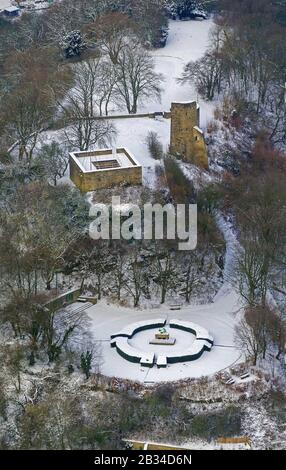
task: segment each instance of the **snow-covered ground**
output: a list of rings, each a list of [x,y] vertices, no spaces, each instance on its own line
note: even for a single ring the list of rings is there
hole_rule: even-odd
[[[96,342],[101,343],[103,360],[101,371],[104,375],[115,376],[147,383],[155,383],[161,381],[173,381],[191,377],[198,377],[212,374],[230,366],[241,359],[241,353],[236,348],[234,342],[234,328],[236,321],[236,315],[243,305],[241,300],[229,282],[229,275],[232,271],[234,256],[236,249],[236,238],[230,224],[218,216],[218,223],[227,244],[224,284],[216,296],[212,304],[185,307],[177,312],[172,312],[169,307],[163,306],[157,309],[147,308],[143,310],[130,309],[109,304],[103,301],[87,310],[91,322],[90,329]],[[144,368],[123,359],[110,345],[110,335],[134,322],[154,318],[158,316],[175,317],[182,320],[192,321],[206,328],[214,338],[214,346],[210,352],[204,353],[202,357],[196,361],[187,363],[168,365],[167,369]],[[143,112],[161,110],[169,110],[172,101],[187,101],[197,98],[193,88],[188,85],[182,86],[177,83],[177,78],[181,75],[184,65],[190,60],[195,60],[202,56],[207,48],[209,32],[213,24],[211,20],[203,21],[170,22],[170,34],[167,45],[164,49],[157,50],[153,52],[156,62],[156,70],[165,76],[164,91],[162,95],[162,104],[148,103],[138,111]],[[144,167],[144,176],[145,182],[152,187],[152,179],[157,162],[150,157],[145,140],[149,130],[157,132],[165,148],[169,145],[170,137],[170,119],[131,118],[115,120],[118,135],[115,144],[119,147],[127,147]],[[136,336],[136,346],[145,350],[149,336],[153,337],[154,331]],[[201,102],[202,122],[206,124],[207,120],[211,117],[213,109],[208,103]],[[184,342],[183,338],[178,336],[178,342]],[[56,137],[50,133],[49,137]]]
[[[145,101],[139,106],[138,113],[153,113],[157,111],[169,111],[172,102],[198,100],[201,108],[201,126],[204,130],[208,122],[212,119],[215,103],[207,103],[199,98],[193,86],[180,84],[176,81],[181,75],[185,64],[191,60],[196,60],[204,54],[208,46],[209,34],[214,22],[210,19],[205,21],[170,21],[170,32],[166,46],[161,49],[157,49],[152,52],[155,60],[156,72],[164,75],[161,104],[153,100]],[[144,184],[149,187],[153,187],[155,174],[154,169],[157,163],[150,155],[146,143],[147,134],[151,131],[156,132],[165,150],[169,148],[171,119],[131,118],[129,119],[114,119],[117,135],[112,145],[118,147],[127,147],[143,167]],[[47,143],[54,139],[61,141],[63,137],[61,131],[47,131],[42,134],[41,139],[42,143]],[[124,114],[127,110],[115,110],[114,114]]]
[[[188,84],[182,85],[177,82],[183,71],[184,67],[189,61],[199,59],[206,51],[208,44],[210,31],[214,22],[210,19],[205,21],[170,21],[170,30],[168,40],[165,48],[153,51],[156,72],[164,75],[164,81],[162,91],[161,103],[151,100],[140,105],[137,113],[151,113],[157,111],[169,111],[171,107],[171,102],[197,100],[201,108],[201,127],[205,129],[208,122],[212,119],[214,107],[214,103],[208,103],[200,99],[197,94],[194,87]],[[125,146],[133,153],[144,168],[144,181],[146,185],[152,186],[154,173],[154,167],[156,163],[149,153],[146,143],[146,137],[149,131],[156,132],[166,151],[170,143],[170,127],[171,121],[168,119],[135,118],[137,119],[117,120],[114,121],[118,134],[114,144],[118,147]]]
[[[141,106],[140,111],[153,111],[157,109],[170,110],[170,106],[172,102],[197,100],[201,107],[201,125],[204,129],[213,115],[214,104],[205,102],[200,99],[194,87],[188,84],[182,85],[176,81],[182,74],[184,67],[188,62],[197,60],[204,55],[209,43],[209,35],[213,25],[212,19],[202,21],[176,21],[170,20],[169,27],[169,36],[165,48],[155,50],[153,54],[155,61],[155,68],[157,73],[163,74],[165,80],[162,87],[163,89],[161,100],[161,104],[152,101]]]
[[[136,310],[111,305],[101,302],[87,310],[91,323],[90,327],[96,341],[100,343],[102,347],[103,363],[100,371],[107,376],[115,376],[150,383],[161,381],[173,381],[190,377],[198,377],[211,374],[228,367],[240,360],[241,354],[234,346],[234,328],[236,321],[235,316],[242,306],[241,300],[228,281],[229,274],[232,270],[234,255],[236,248],[236,239],[229,223],[225,222],[222,218],[218,218],[220,228],[224,235],[227,246],[224,284],[215,298],[212,304],[185,307],[175,315],[168,307],[163,306],[159,309]],[[160,315],[192,321],[208,329],[215,341],[214,346],[210,353],[206,352],[199,360],[187,363],[169,365],[166,369],[144,368],[123,359],[109,344],[110,335],[133,322],[154,318]],[[190,60],[195,60],[202,56],[208,46],[208,37],[212,24],[211,20],[204,21],[170,22],[170,35],[166,47],[153,52],[156,63],[156,70],[165,75],[165,82],[161,105],[150,102],[141,107],[140,112],[163,110],[169,110],[172,101],[186,101],[198,98],[193,88],[188,85],[182,86],[177,83],[177,78],[181,75],[184,65]],[[118,134],[115,144],[119,147],[123,146],[129,148],[143,166],[145,183],[152,186],[152,177],[157,162],[150,157],[145,140],[149,130],[157,132],[165,148],[169,145],[170,137],[170,120],[164,119],[158,120],[147,118],[132,118],[130,119],[114,120]],[[207,103],[200,102],[203,127],[212,114],[212,106]],[[142,340],[142,349],[146,345],[148,333],[143,333],[136,338],[138,348]],[[155,331],[150,331],[151,338]]]
[[[144,118],[131,118],[133,119],[116,120],[114,123],[118,132],[115,144],[117,148],[122,147],[126,147],[136,158],[143,167],[144,185],[151,188],[154,187],[154,183],[155,173],[154,169],[158,162],[151,157],[146,142],[146,137],[150,131],[156,132],[166,152],[170,143],[170,120],[164,119],[156,120],[158,119]]]
[[[165,305],[152,309],[141,310],[125,308],[110,304],[102,301],[86,311],[90,320],[89,327],[95,341],[101,345],[102,360],[101,371],[104,375],[124,378],[152,384],[163,381],[176,381],[181,379],[211,375],[230,366],[243,359],[240,351],[235,347],[234,336],[234,329],[236,322],[243,305],[242,300],[229,282],[229,275],[233,266],[237,244],[236,238],[230,223],[218,215],[218,223],[226,242],[225,273],[224,283],[211,304],[186,306],[175,312]],[[192,362],[173,364],[164,369],[159,369],[155,366],[151,369],[142,367],[138,364],[131,363],[122,358],[115,349],[110,347],[110,336],[131,323],[144,320],[150,320],[159,317],[163,317],[167,319],[175,318],[196,323],[206,328],[214,338],[214,346],[210,352],[205,352],[201,358]],[[145,350],[149,340],[154,337],[154,329],[135,336],[133,340],[138,348]],[[179,334],[176,339],[183,345],[186,338]]]
[[[0,0],[0,11],[1,11],[11,6],[12,4],[11,0]]]
[[[167,305],[155,310],[153,309],[141,311],[110,305],[103,301],[87,310],[88,315],[91,320],[89,328],[93,334],[95,341],[101,343],[103,363],[100,370],[104,375],[136,380],[146,383],[155,383],[161,381],[174,381],[190,377],[198,377],[211,374],[228,367],[240,359],[241,354],[234,344],[233,334],[235,321],[235,313],[239,310],[238,297],[232,291],[227,295],[221,298],[215,303],[206,305],[185,307],[175,313]],[[192,321],[208,329],[214,338],[214,346],[210,352],[205,352],[201,358],[195,361],[191,362],[168,365],[167,369],[159,369],[155,366],[151,369],[142,367],[138,364],[131,363],[122,358],[115,349],[110,347],[110,335],[134,322],[151,319],[160,316],[170,319],[175,317],[181,320]],[[149,339],[154,337],[155,330],[150,330],[146,332],[138,333],[131,342],[135,343],[138,348],[145,349]],[[187,337],[180,332],[172,330],[172,335],[178,339],[178,346],[185,344]],[[165,346],[161,346],[162,355],[165,350]],[[158,346],[155,352],[159,353]]]

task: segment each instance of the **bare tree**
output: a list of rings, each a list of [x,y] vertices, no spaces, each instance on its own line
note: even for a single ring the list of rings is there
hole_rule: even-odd
[[[26,157],[30,161],[32,157],[41,131],[50,123],[54,116],[57,100],[62,98],[68,85],[69,79],[66,69],[58,67],[52,52],[48,50],[44,52],[41,48],[32,51],[16,52],[7,62],[5,70],[6,74],[11,74],[12,79],[10,84],[10,88],[5,94],[5,107],[3,110],[5,121],[5,129],[8,141],[12,138],[14,143],[16,140],[19,150],[19,159]]]
[[[121,250],[119,249],[118,253],[116,253],[114,266],[112,272],[112,286],[116,293],[117,299],[118,300],[122,299],[121,298],[122,291],[126,284],[126,272],[125,274],[126,268],[127,258],[125,253]]]
[[[117,78],[116,71],[111,61],[108,59],[103,58],[100,63],[98,72],[99,76],[97,88],[97,103],[99,110],[100,117],[104,113],[107,117],[109,112],[109,107],[112,102],[116,102],[118,99],[116,88]]]
[[[260,355],[265,359],[267,351],[274,343],[277,347],[277,338],[281,339],[281,324],[276,312],[266,305],[258,305],[256,306],[247,308],[244,317],[235,328],[235,335],[236,341],[239,347],[246,352],[249,357],[253,359],[253,363],[255,366]],[[275,343],[273,341],[275,338]],[[277,349],[279,350],[281,346]]]
[[[236,343],[241,350],[245,352],[247,356],[253,360],[253,365],[256,365],[258,357],[261,352],[261,347],[255,332],[248,324],[244,317],[235,328],[235,339]]]
[[[207,263],[209,262],[206,259],[206,253],[203,251],[197,251],[199,250],[188,253],[184,253],[179,256],[180,266],[180,281],[182,288],[181,294],[185,297],[185,302],[190,303],[192,295],[197,291],[201,283],[202,272],[208,276],[211,276],[212,270],[212,265]]]
[[[108,55],[113,64],[117,64],[118,62],[119,55],[126,45],[131,39],[133,42],[137,39],[133,33],[135,25],[128,16],[120,12],[110,12],[100,17],[94,22],[88,25],[87,29],[89,38],[93,39],[100,48],[102,53]]]
[[[78,225],[74,210],[78,202],[82,203],[82,198],[78,198],[77,193],[71,194],[71,189],[67,186],[51,187],[42,183],[33,183],[19,188],[18,192],[6,200],[5,211],[2,212],[2,226],[6,229],[5,233],[0,233],[1,244],[0,249],[0,258],[3,269],[2,285],[8,287],[10,295],[15,295],[20,291],[22,296],[28,298],[37,293],[40,275],[46,283],[47,290],[49,290],[57,270],[63,267],[65,255],[68,249],[80,235],[83,229],[80,220]],[[74,204],[73,208],[68,207],[68,200],[70,196]],[[87,211],[84,203],[80,208]]]
[[[154,282],[160,287],[161,293],[161,304],[165,303],[167,294],[171,291],[176,289],[177,285],[178,275],[174,252],[171,250],[171,246],[168,246],[167,249],[161,248],[161,251],[157,246],[155,263],[153,269]]]
[[[162,143],[160,141],[157,133],[153,131],[149,131],[146,138],[146,144],[150,153],[153,158],[157,160],[161,160],[162,159],[164,155],[164,151]]]
[[[106,285],[105,281],[107,275],[114,269],[114,259],[108,248],[106,241],[102,240],[95,241],[90,239],[82,241],[84,242],[77,249],[78,254],[77,259],[78,266],[82,277],[82,287],[88,278],[90,284],[94,284],[99,301],[102,297],[103,290]]]
[[[137,114],[138,103],[145,98],[149,99],[153,98],[160,100],[161,89],[160,86],[163,80],[162,75],[154,72],[154,62],[151,56],[147,51],[140,47],[134,47],[130,44],[120,52],[116,66],[117,78],[117,90],[119,95],[125,104],[127,109],[130,114]]]
[[[211,33],[211,43],[212,45],[203,57],[196,61],[190,62],[185,66],[182,76],[178,81],[182,83],[188,83],[191,85],[195,84],[198,92],[208,100],[213,100],[217,92],[219,95],[222,89],[223,77],[224,58],[221,52],[224,39],[225,39],[224,30],[216,26]]]
[[[277,349],[277,353],[276,358],[278,360],[285,355],[286,335],[286,319],[284,311],[284,305],[282,305],[282,309],[278,312],[275,312],[275,315],[271,315],[269,319],[269,331],[271,339],[274,345]]]
[[[139,305],[140,299],[143,293],[146,282],[145,272],[144,269],[144,265],[140,259],[139,254],[137,250],[135,250],[131,257],[131,258],[127,266],[125,290],[132,296],[133,300],[134,307],[137,307]]]
[[[80,362],[81,368],[84,373],[87,381],[90,377],[92,372],[95,374],[99,374],[100,370],[100,367],[102,363],[102,350],[100,342],[94,342],[94,340],[85,342],[84,348],[81,348],[80,355]],[[93,380],[95,377],[93,375]],[[93,382],[94,384],[94,379]]]
[[[250,305],[265,304],[267,290],[273,286],[273,274],[278,279],[277,273],[283,266],[283,254],[285,243],[285,215],[286,203],[285,180],[279,167],[283,168],[283,159],[272,151],[268,153],[263,145],[262,150],[259,144],[253,153],[256,167],[253,175],[247,174],[233,185],[233,189],[229,193],[232,204],[236,214],[236,220],[239,228],[241,248],[238,253],[236,267],[234,274],[234,283],[239,289],[240,293]]]
[[[15,344],[17,345],[13,345],[6,349],[5,355],[6,361],[6,365],[11,375],[14,386],[17,393],[20,393],[22,385],[22,376],[21,374],[23,370],[23,361],[25,357],[25,353],[23,347],[19,344]]]
[[[39,164],[41,174],[43,174],[48,180],[52,180],[53,183],[56,187],[58,179],[62,178],[65,174],[68,167],[68,154],[69,150],[67,146],[61,146],[57,141],[52,141],[51,144],[44,144],[41,148],[37,159],[37,163]]]
[[[99,60],[91,60],[75,67],[75,83],[73,88],[67,95],[64,102],[60,103],[66,123],[69,127],[64,132],[67,140],[70,145],[81,150],[86,150],[98,143],[102,145],[106,145],[106,143],[111,141],[115,134],[115,129],[112,122],[98,118],[96,96],[98,85]]]
[[[14,93],[7,102],[6,113],[10,116],[7,119],[7,130],[14,138],[17,141],[19,150],[19,159],[26,157],[29,161],[31,159],[40,134],[46,124],[51,116],[51,102],[43,92],[32,85],[26,84],[24,88]]]
[[[47,309],[45,318],[43,324],[43,342],[50,362],[54,362],[61,354],[64,346],[66,346],[70,338],[75,332],[75,331],[80,325],[82,321],[81,315],[73,316],[71,319],[66,312],[57,311],[53,309]]]

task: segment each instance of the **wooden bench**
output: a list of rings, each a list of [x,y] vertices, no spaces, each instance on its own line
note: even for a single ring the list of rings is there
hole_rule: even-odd
[[[232,378],[228,380],[227,379],[226,385],[233,385],[235,382],[236,381]]]
[[[250,374],[248,373],[246,373],[240,376],[241,381],[242,380],[246,379],[250,377]]]
[[[170,305],[170,310],[174,311],[177,310],[181,310],[182,306],[182,304],[172,304],[174,305]]]

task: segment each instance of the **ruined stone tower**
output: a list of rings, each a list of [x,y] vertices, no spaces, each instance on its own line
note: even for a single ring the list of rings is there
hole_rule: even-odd
[[[171,110],[171,137],[170,150],[172,154],[179,156],[183,159],[203,168],[208,168],[208,160],[206,147],[203,133],[199,126],[200,124],[200,109],[197,103],[194,100],[193,102],[177,103],[172,103]]]

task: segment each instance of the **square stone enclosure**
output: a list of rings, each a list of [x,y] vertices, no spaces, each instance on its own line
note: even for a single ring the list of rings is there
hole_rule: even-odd
[[[132,154],[125,148],[119,148],[115,149],[103,149],[91,151],[83,151],[70,153],[70,177],[74,184],[83,192],[93,191],[98,189],[111,188],[120,185],[137,185],[142,184],[142,166],[136,160]]]

